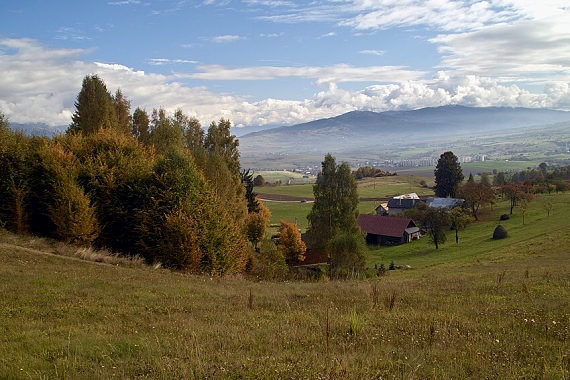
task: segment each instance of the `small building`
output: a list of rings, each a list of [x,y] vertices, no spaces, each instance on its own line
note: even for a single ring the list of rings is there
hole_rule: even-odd
[[[456,207],[462,207],[464,203],[464,199],[454,198],[449,198],[431,197],[426,200],[426,204],[430,207],[439,208],[445,208],[451,210]]]
[[[374,209],[377,215],[386,216],[388,215],[388,203],[384,202],[386,203],[382,203]]]
[[[415,207],[417,203],[422,202],[419,198],[403,198],[397,197],[399,198],[393,198],[388,201],[388,214],[390,216],[399,214],[407,210],[411,209]]]
[[[357,223],[362,231],[366,236],[366,240],[367,244],[382,245],[393,245],[407,243],[420,238],[420,231],[412,219],[365,214],[360,214],[357,220]]]

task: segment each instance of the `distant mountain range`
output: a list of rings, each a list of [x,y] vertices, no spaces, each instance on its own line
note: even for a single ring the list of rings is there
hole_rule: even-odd
[[[28,135],[33,136],[43,136],[52,137],[56,133],[62,133],[67,130],[68,126],[58,126],[54,127],[43,123],[27,123],[23,124],[10,122],[10,128],[17,131],[21,131]]]
[[[408,111],[389,111],[385,112],[353,111],[334,117],[288,126],[250,126],[238,128],[232,128],[232,132],[239,138],[241,157],[271,154],[314,154],[356,151],[375,148],[381,145],[388,145],[439,140],[468,134],[472,136],[484,133],[494,133],[511,129],[570,122],[570,112],[542,109],[491,107],[479,108],[460,106],[444,106]],[[10,123],[12,129],[24,131],[28,135],[52,136],[54,132],[65,132],[68,126],[51,127],[41,123],[26,124]]]
[[[478,108],[459,106],[444,106],[433,108],[427,108],[410,111],[390,111],[386,112],[354,111],[330,118],[289,126],[284,126],[246,134],[240,137],[240,151],[243,156],[261,154],[271,152],[278,154],[333,152],[363,149],[386,142],[395,143],[399,141],[426,141],[446,137],[489,132],[564,122],[570,122],[570,112],[545,109],[513,108],[494,107]]]

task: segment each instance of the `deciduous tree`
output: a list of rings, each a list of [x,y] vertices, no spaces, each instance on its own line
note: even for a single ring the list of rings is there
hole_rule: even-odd
[[[117,130],[121,133],[127,134],[131,133],[132,127],[132,119],[130,113],[130,108],[131,104],[129,100],[123,95],[120,89],[117,89],[115,94],[112,99],[113,101],[114,111],[116,118],[117,126]]]
[[[451,210],[449,214],[449,218],[453,228],[455,229],[455,238],[457,244],[458,242],[458,230],[463,229],[475,219],[471,215],[467,214],[461,207],[457,207]]]
[[[464,199],[474,218],[478,221],[478,217],[477,215],[480,208],[493,203],[495,199],[495,193],[493,189],[489,186],[487,186],[480,182],[469,182],[469,181],[459,186],[459,196]]]
[[[146,111],[138,107],[134,111],[132,118],[132,128],[131,133],[137,140],[146,145],[150,145],[150,120],[148,115]]]
[[[364,235],[355,233],[347,234],[340,233],[332,238],[327,244],[327,250],[329,253],[330,259],[331,273],[335,276],[348,276],[349,273],[358,273],[364,270],[367,260],[369,256],[369,252],[365,240]]]
[[[356,181],[352,175],[350,168],[346,162],[337,165],[333,155],[327,154],[322,164],[322,169],[318,176],[316,184],[312,187],[315,199],[308,217],[309,227],[307,232],[313,244],[317,247],[325,247],[328,241],[338,234],[355,234],[361,232],[356,222],[358,215],[358,208],[359,199]]]
[[[440,244],[445,243],[447,238],[445,231],[445,226],[449,226],[449,212],[444,208],[440,208],[428,207],[424,216],[424,224],[428,226],[428,234],[432,243],[435,244],[435,248],[438,249]]]
[[[442,154],[439,159],[434,172],[435,178],[435,194],[439,197],[455,197],[459,186],[464,178],[461,167],[456,156],[450,151],[449,151]]]
[[[279,230],[279,250],[282,252],[283,256],[288,264],[293,264],[304,261],[305,258],[306,246],[301,237],[301,233],[295,224],[286,220],[281,220]]]
[[[501,192],[507,197],[510,202],[510,214],[512,214],[514,207],[518,205],[522,201],[532,201],[534,198],[534,194],[530,193],[531,185],[529,182],[522,183],[508,182],[510,183],[501,186]]]
[[[257,201],[257,207],[256,211],[249,212],[245,222],[245,231],[248,239],[252,244],[256,252],[258,251],[258,246],[259,242],[263,240],[267,232],[269,225],[271,214],[270,210],[266,207],[264,203],[258,200]]]

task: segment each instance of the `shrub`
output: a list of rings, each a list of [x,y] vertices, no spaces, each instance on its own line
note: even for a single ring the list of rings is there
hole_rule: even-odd
[[[329,253],[331,261],[331,272],[334,276],[347,275],[351,272],[355,272],[358,273],[364,270],[365,265],[368,258],[369,252],[362,234],[341,234],[334,237],[327,245],[327,250]]]
[[[499,239],[503,239],[508,237],[508,234],[506,228],[501,225],[498,225],[495,229],[493,235],[493,239],[497,240]]]
[[[509,220],[510,218],[508,214],[503,214],[500,216],[500,220],[502,221]]]
[[[67,243],[80,246],[90,246],[92,242],[96,239],[100,231],[95,213],[95,209],[90,203],[90,201],[83,191],[72,178],[64,177],[57,185],[54,197],[54,205],[49,208],[51,219],[56,228],[55,234],[57,238]]]
[[[259,252],[255,252],[255,260],[251,274],[259,278],[264,279],[281,278],[286,276],[289,271],[282,253],[272,239],[266,238],[259,243]]]

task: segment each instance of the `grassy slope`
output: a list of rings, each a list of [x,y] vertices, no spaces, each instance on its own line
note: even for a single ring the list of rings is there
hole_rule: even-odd
[[[50,248],[40,241],[25,240],[6,234],[1,236],[0,257],[1,322],[0,371],[1,378],[92,378],[340,378],[535,378],[562,379],[570,377],[570,222],[567,218],[570,195],[540,196],[527,214],[524,227],[518,214],[505,223],[511,237],[500,242],[489,239],[499,214],[505,211],[506,201],[481,216],[484,220],[461,232],[459,245],[452,238],[437,251],[423,239],[411,244],[374,251],[373,260],[411,265],[413,270],[389,272],[388,276],[362,281],[319,283],[259,283],[237,278],[198,277],[145,268],[96,263],[42,253]],[[548,200],[555,204],[550,216],[539,206]],[[391,311],[389,302],[392,295],[396,297]]]

